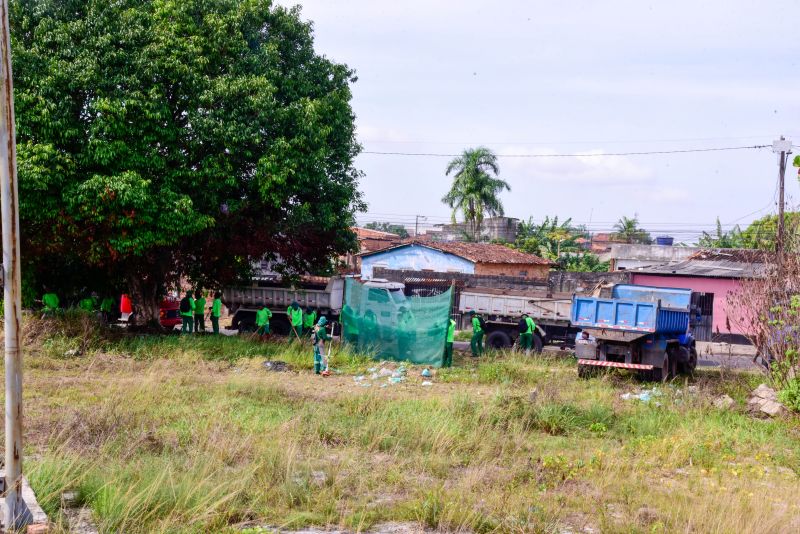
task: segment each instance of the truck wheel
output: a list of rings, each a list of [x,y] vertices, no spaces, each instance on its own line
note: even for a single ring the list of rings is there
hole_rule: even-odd
[[[497,330],[488,334],[486,341],[486,346],[490,348],[497,349],[502,349],[511,348],[513,344],[510,336],[505,332],[501,330]]]
[[[695,347],[691,347],[688,351],[689,352],[687,362],[680,364],[679,369],[682,374],[693,374],[696,369],[698,361],[698,356]]]
[[[662,364],[660,368],[654,368],[651,375],[653,381],[658,382],[666,382],[670,377],[670,373],[672,358],[670,358],[669,354],[665,352],[663,358]]]
[[[543,341],[539,334],[534,333],[533,336],[533,351],[538,354],[542,352],[543,348]]]

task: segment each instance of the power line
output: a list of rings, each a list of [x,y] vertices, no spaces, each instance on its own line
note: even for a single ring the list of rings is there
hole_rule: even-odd
[[[589,157],[626,156],[656,155],[694,153],[760,149],[771,147],[771,145],[753,145],[751,146],[721,147],[709,148],[699,148],[653,151],[618,152],[606,153],[590,153],[568,154],[561,153],[555,154],[497,154],[497,158],[556,158]],[[392,156],[417,157],[457,157],[462,155],[460,154],[409,152],[367,151],[362,151],[361,154]]]

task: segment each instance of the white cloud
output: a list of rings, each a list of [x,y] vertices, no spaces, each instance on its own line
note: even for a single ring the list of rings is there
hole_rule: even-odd
[[[540,185],[552,183],[599,186],[628,186],[645,183],[653,175],[651,170],[626,156],[606,155],[600,150],[580,151],[581,156],[571,157],[501,158],[501,176],[512,182],[533,180]],[[561,153],[551,149],[538,149],[509,147],[498,151],[498,155],[509,154],[523,155],[528,154],[548,154],[552,155]]]

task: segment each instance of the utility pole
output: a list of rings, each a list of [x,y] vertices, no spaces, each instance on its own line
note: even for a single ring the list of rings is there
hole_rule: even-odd
[[[23,528],[29,521],[30,515],[22,498],[22,371],[19,335],[21,316],[21,284],[19,238],[18,196],[15,126],[9,16],[9,0],[0,0],[0,73],[2,80],[0,87],[0,184],[2,228],[4,305],[5,349],[5,502],[4,527],[8,530]]]
[[[415,227],[414,238],[416,239],[418,235],[419,226],[419,222],[421,218],[423,220],[427,220],[427,216],[416,215],[415,220]]]
[[[778,154],[779,174],[779,189],[778,212],[776,246],[777,259],[779,268],[782,268],[785,245],[784,211],[785,207],[785,186],[785,173],[789,155],[792,147],[791,141],[782,136],[773,142],[773,152]]]

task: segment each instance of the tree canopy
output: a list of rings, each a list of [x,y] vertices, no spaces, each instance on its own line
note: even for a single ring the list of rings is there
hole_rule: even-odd
[[[580,239],[585,237],[587,233],[585,229],[573,225],[571,217],[560,222],[558,216],[551,218],[547,215],[542,222],[537,224],[531,218],[526,222],[521,222],[518,230],[517,237],[514,247],[524,252],[537,255],[546,259],[557,260],[561,253],[582,251]]]
[[[485,216],[501,216],[505,213],[499,195],[504,190],[510,191],[510,186],[504,180],[497,178],[500,170],[496,155],[489,149],[485,147],[464,149],[462,154],[450,161],[446,169],[446,176],[453,174],[454,178],[450,191],[442,198],[442,202],[452,209],[452,220],[455,224],[458,212],[461,212],[468,227],[468,232],[473,240],[479,240],[481,233],[481,227]]]
[[[756,249],[774,251],[776,243],[778,215],[768,215],[754,221],[743,230],[737,225],[728,230],[723,230],[718,217],[717,226],[714,234],[704,232],[698,242],[698,246],[713,248],[733,248]],[[784,217],[785,230],[787,238],[787,245],[794,246],[797,242],[800,235],[800,212],[785,212]]]
[[[648,244],[652,243],[652,239],[649,233],[640,227],[637,215],[632,218],[623,216],[614,226],[613,238],[620,241],[631,244]]]
[[[356,80],[353,71],[314,52],[311,24],[300,21],[298,9],[284,9],[267,0],[35,0],[11,3],[23,260],[41,285],[122,284],[154,313],[162,288],[184,276],[207,287],[226,283],[248,273],[252,261],[267,256],[289,271],[307,271],[326,267],[332,255],[355,249],[353,212],[364,209],[353,160],[360,148],[355,139],[350,84]]]
[[[387,222],[370,222],[365,225],[365,228],[394,234],[402,238],[408,238],[409,234],[405,227],[399,224],[394,224]]]

